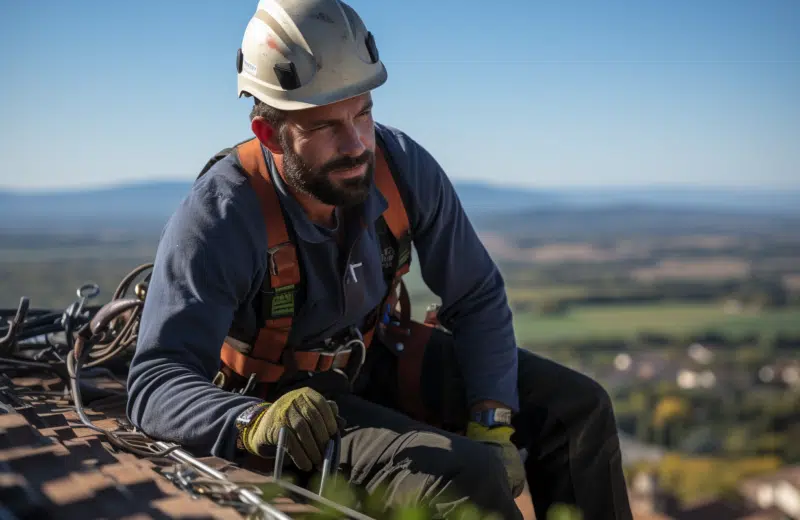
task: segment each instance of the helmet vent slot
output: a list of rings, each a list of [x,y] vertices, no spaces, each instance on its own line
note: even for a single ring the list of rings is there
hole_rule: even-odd
[[[293,90],[299,88],[301,84],[300,80],[295,67],[294,63],[290,62],[289,63],[275,64],[273,68],[279,83],[281,87],[287,90]]]
[[[379,59],[379,55],[375,39],[372,33],[368,32],[365,42],[369,53],[373,63],[377,63]]]

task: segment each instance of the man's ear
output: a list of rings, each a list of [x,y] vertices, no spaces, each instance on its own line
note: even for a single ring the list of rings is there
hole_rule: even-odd
[[[251,121],[251,129],[260,142],[271,152],[275,154],[282,154],[283,152],[279,142],[277,129],[268,123],[264,118],[256,117]]]

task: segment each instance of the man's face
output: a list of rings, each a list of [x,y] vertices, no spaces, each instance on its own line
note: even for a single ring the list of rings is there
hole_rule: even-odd
[[[370,94],[360,96],[330,105],[290,113],[279,136],[280,143],[283,149],[283,171],[285,182],[294,189],[311,196],[328,205],[347,207],[361,203],[366,199],[373,179],[375,165],[374,150],[375,143],[374,126],[371,110],[372,104]]]

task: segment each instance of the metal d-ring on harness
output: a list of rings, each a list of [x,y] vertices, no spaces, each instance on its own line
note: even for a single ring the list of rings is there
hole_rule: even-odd
[[[242,395],[249,395],[251,391],[255,388],[257,375],[254,371],[250,375],[247,382],[244,387],[236,392]]]
[[[351,356],[355,350],[358,350],[358,362],[354,364],[350,361],[344,370],[333,366],[331,370],[344,376],[351,385],[357,379],[364,364],[366,359],[366,345],[361,331],[356,326],[351,326],[349,331],[350,335],[349,339],[341,343],[332,351],[332,355],[336,356],[343,352],[351,352]],[[324,341],[327,347],[334,343],[330,338]],[[353,372],[349,375],[345,370]]]

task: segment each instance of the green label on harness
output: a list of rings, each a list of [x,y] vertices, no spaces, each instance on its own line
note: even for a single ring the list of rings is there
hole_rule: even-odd
[[[287,286],[276,288],[273,297],[272,295],[271,311],[272,317],[291,316],[294,312],[294,285],[289,285]]]
[[[403,247],[400,252],[399,260],[398,261],[398,265],[402,265],[408,262],[410,258],[411,250],[410,248]]]

